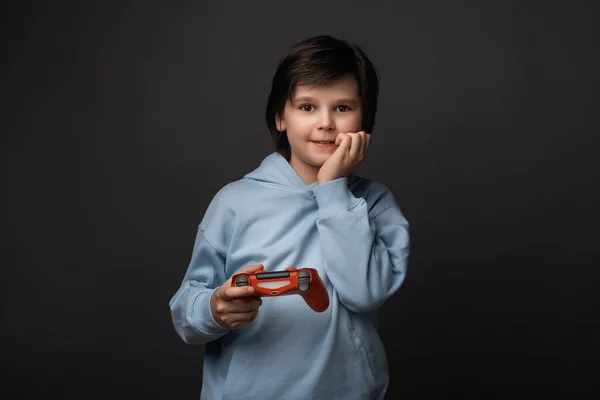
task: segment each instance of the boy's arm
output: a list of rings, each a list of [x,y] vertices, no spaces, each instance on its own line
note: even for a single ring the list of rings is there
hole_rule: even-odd
[[[382,185],[379,193],[372,193],[378,197],[372,209],[373,215],[369,215],[368,205],[364,199],[354,197],[347,185],[349,179],[344,177],[317,186],[314,191],[319,208],[319,214],[316,222],[324,252],[326,273],[342,304],[354,312],[369,312],[379,307],[398,290],[404,279],[410,250],[409,245],[408,223],[397,206],[391,193]]]
[[[186,344],[203,344],[217,339],[224,335],[229,330],[220,326],[213,317],[210,305],[210,299],[214,291],[220,285],[216,281],[217,271],[224,271],[224,259],[206,239],[201,228],[199,227],[195,242],[191,260],[182,283],[180,287],[169,303],[174,328]]]

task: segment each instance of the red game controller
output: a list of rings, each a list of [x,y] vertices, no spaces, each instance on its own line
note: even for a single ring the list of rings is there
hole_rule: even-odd
[[[309,307],[318,312],[323,312],[329,307],[329,298],[328,293],[324,284],[320,278],[316,269],[310,268],[304,268],[298,269],[290,267],[283,271],[267,272],[263,270],[259,270],[253,273],[240,273],[232,276],[232,286],[236,287],[245,286],[252,286],[260,296],[281,296],[285,295],[298,294],[302,296]]]

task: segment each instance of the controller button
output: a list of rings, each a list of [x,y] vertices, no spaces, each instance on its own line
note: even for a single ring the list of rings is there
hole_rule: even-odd
[[[248,278],[247,277],[242,275],[243,276],[238,276],[235,281],[237,287],[238,286],[248,286],[249,282]]]
[[[299,289],[300,291],[304,292],[308,290],[310,286],[310,273],[305,271],[301,271],[298,275],[298,279]]]

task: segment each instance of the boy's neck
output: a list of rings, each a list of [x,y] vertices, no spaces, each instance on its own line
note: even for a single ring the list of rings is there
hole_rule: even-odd
[[[300,162],[292,156],[289,162],[291,166],[305,183],[309,185],[317,181],[317,176],[319,171],[319,167],[314,166],[310,165]]]

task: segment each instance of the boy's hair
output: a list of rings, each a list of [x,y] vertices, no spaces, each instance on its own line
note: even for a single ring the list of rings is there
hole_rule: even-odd
[[[318,85],[348,75],[352,75],[356,77],[362,109],[362,129],[370,134],[374,127],[377,108],[379,85],[376,68],[362,49],[355,44],[326,35],[311,38],[298,43],[286,54],[280,62],[273,78],[271,91],[268,100],[266,110],[266,123],[275,142],[276,150],[289,161],[291,152],[286,130],[282,132],[277,130],[276,119],[277,114],[282,117],[287,100],[293,97],[295,89],[298,85]]]

